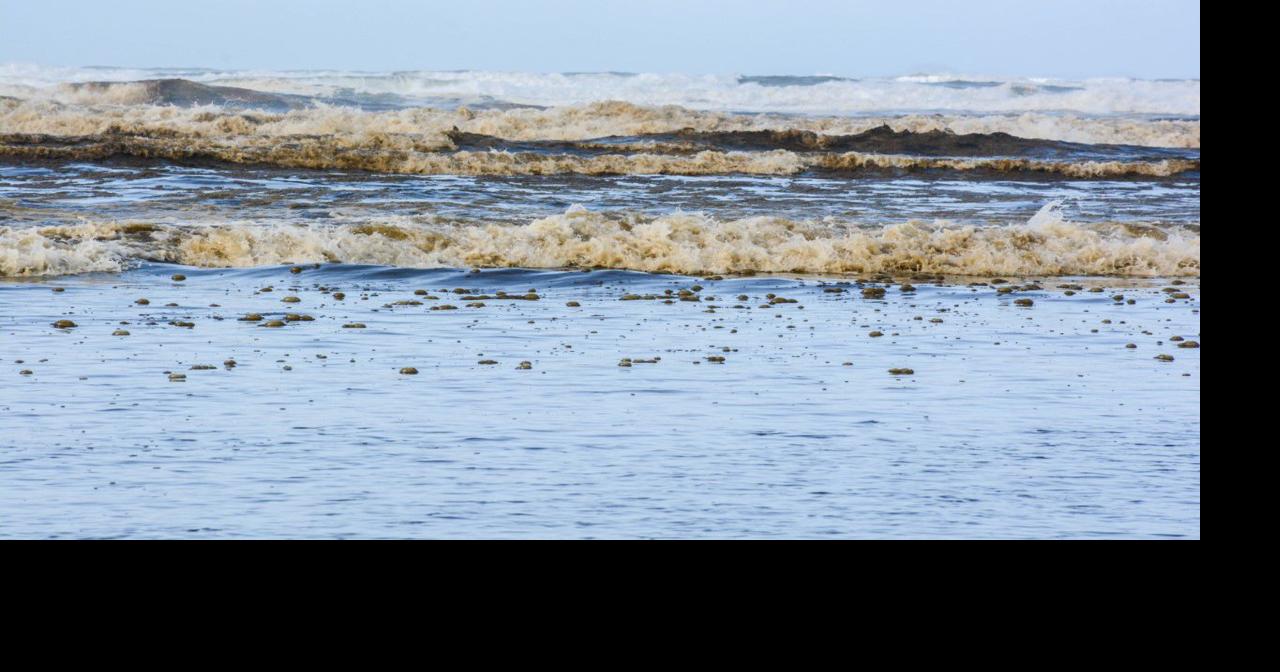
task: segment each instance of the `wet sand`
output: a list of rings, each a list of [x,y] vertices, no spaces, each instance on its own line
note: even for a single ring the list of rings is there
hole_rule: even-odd
[[[789,537],[1200,537],[1200,279],[1018,278],[702,278],[609,271],[426,271],[336,264],[221,270],[149,264],[123,273],[3,280],[0,292],[0,537]]]

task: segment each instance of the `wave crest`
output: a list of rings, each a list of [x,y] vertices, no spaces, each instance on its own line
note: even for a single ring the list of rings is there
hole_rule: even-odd
[[[35,228],[0,227],[0,274],[16,277],[122,270],[143,259],[206,267],[250,267],[288,263],[337,262],[428,268],[448,267],[601,268],[685,274],[801,273],[823,275],[859,273],[1045,276],[1101,275],[1114,276],[1200,276],[1200,240],[1198,232],[1132,224],[1083,224],[1066,221],[1052,203],[1024,225],[987,227],[916,221],[873,227],[844,222],[759,217],[722,221],[698,214],[674,214],[657,217],[592,212],[576,208],[520,226],[428,221],[407,217],[332,225],[298,225],[240,222],[185,227],[142,223],[84,223],[70,226]]]
[[[344,72],[338,71],[244,72],[191,69],[72,69],[0,65],[0,95],[16,91],[45,90],[67,82],[130,82],[182,78],[195,85],[249,89],[266,94],[301,96],[330,101],[345,100],[360,104],[405,106],[475,104],[561,106],[604,100],[618,100],[647,105],[680,105],[689,108],[806,114],[856,115],[889,111],[1012,112],[1068,111],[1087,115],[1139,114],[1200,115],[1200,80],[1165,81],[1118,78],[1063,80],[993,77],[970,78],[944,75],[894,77],[778,76],[611,73],[433,72]]]
[[[960,135],[1004,133],[1018,138],[1078,143],[1183,148],[1200,148],[1200,120],[1157,120],[1028,113],[1013,115],[906,115],[851,117],[815,117],[769,114],[737,114],[697,111],[675,106],[652,107],[612,101],[548,109],[487,110],[415,108],[385,111],[367,111],[349,107],[318,106],[287,111],[245,110],[208,105],[189,107],[143,104],[92,104],[44,99],[0,98],[0,133],[76,137],[117,131],[146,136],[168,135],[220,140],[229,143],[300,136],[333,137],[335,142],[354,144],[365,138],[403,136],[423,145],[452,149],[448,134],[453,130],[517,141],[577,141],[616,136],[625,137],[682,133],[804,132],[830,136],[858,135],[887,125],[892,131],[919,134],[942,132]]]

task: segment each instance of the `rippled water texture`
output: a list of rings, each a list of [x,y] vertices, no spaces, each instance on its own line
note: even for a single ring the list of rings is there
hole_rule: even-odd
[[[353,267],[208,271],[150,267],[125,274],[0,286],[1,411],[11,429],[0,438],[4,536],[851,537],[1199,537],[1199,349],[1178,348],[1171,336],[1197,337],[1198,299],[1167,301],[1161,285],[1073,294],[1054,288],[999,294],[995,286],[919,286],[913,293],[890,287],[884,299],[864,298],[860,288],[781,279],[701,281],[700,301],[678,300],[689,279],[617,273],[419,272]],[[251,311],[270,321],[292,311],[315,318],[274,329],[236,319]],[[522,295],[538,289],[538,301],[493,299],[499,290]],[[59,318],[75,321],[73,330],[50,327]],[[173,270],[186,270],[186,282],[167,281]],[[468,301],[454,287],[489,296]],[[635,292],[658,299],[620,300]],[[1132,305],[1111,298],[1122,290]]]

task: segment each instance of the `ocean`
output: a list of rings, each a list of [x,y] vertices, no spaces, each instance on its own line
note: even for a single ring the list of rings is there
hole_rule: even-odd
[[[0,537],[1195,538],[1200,537],[1200,80],[1040,79],[924,74],[890,77],[597,73],[245,71],[0,66]]]

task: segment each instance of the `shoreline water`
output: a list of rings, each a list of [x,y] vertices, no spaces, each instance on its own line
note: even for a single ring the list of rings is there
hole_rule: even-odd
[[[216,270],[149,264],[128,272],[0,282],[0,359],[6,369],[0,411],[24,431],[4,435],[0,536],[103,537],[805,537],[1199,537],[1199,349],[1177,345],[1199,340],[1199,280],[1045,279],[987,279],[980,285],[854,283],[763,277],[716,280],[612,271],[451,271],[333,265]]]

